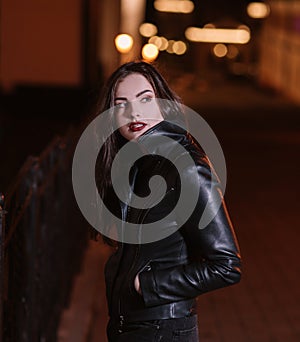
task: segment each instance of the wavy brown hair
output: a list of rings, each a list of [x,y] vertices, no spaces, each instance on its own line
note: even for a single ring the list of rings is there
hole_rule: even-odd
[[[114,131],[115,124],[114,117],[114,110],[108,110],[114,107],[114,103],[115,95],[118,84],[128,76],[132,74],[140,74],[146,78],[153,88],[155,93],[155,97],[160,99],[169,100],[170,102],[170,106],[162,106],[160,107],[162,115],[165,119],[174,120],[174,119],[182,121],[181,99],[173,92],[164,78],[158,70],[158,69],[151,64],[141,61],[137,62],[130,62],[122,65],[117,69],[112,74],[105,85],[97,105],[95,116],[101,115],[105,111],[109,111],[109,122],[105,122],[110,132],[109,137],[103,142],[102,147],[98,156],[95,171],[96,182],[100,196],[104,198],[111,185],[111,167],[114,159],[120,148],[126,141],[120,134],[118,130]],[[103,240],[111,245],[111,240],[103,236]],[[93,238],[97,237],[98,233],[94,230]]]

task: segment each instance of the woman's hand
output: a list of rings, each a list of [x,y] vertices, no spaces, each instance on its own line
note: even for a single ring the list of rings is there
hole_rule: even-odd
[[[139,274],[137,274],[134,281],[134,286],[137,292],[141,295],[142,295],[141,289],[140,286],[139,278]]]

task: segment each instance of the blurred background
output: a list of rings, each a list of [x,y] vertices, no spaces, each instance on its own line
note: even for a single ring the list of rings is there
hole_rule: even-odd
[[[249,105],[227,87],[219,95],[218,88],[225,82],[240,82],[247,86],[260,87],[260,92],[267,92],[274,97],[281,93],[296,103],[300,104],[299,37],[299,1],[267,1],[253,2],[249,0],[199,0],[195,1],[181,0],[126,0],[91,0],[39,1],[1,0],[1,31],[0,69],[1,109],[0,135],[3,160],[1,167],[2,174],[0,188],[4,191],[11,177],[18,169],[28,153],[38,153],[55,132],[62,133],[70,123],[77,122],[89,111],[97,96],[103,82],[120,63],[134,59],[144,59],[156,63],[188,105],[195,106],[203,116],[209,107],[218,105],[218,98],[223,94],[227,98],[219,101],[220,108],[226,103],[241,101],[245,108]],[[116,36],[126,34],[116,41]]]
[[[31,187],[33,165],[47,175],[54,160],[60,163],[55,151],[76,144],[76,127],[80,127],[91,114],[105,80],[121,63],[141,59],[155,64],[185,103],[203,116],[215,132],[224,151],[228,170],[226,197],[239,240],[244,261],[244,275],[240,285],[203,296],[199,300],[199,325],[202,341],[300,341],[300,317],[299,268],[297,261],[299,213],[300,79],[300,0],[267,0],[263,1],[239,0],[28,0],[2,0],[0,6],[0,141],[1,147],[0,190],[4,195],[0,209],[6,208],[6,227],[2,222],[2,244],[8,236],[0,256],[5,277],[1,280],[2,312],[10,312],[2,320],[2,332],[8,341],[105,341],[105,326],[107,319],[102,273],[105,260],[110,251],[103,245],[89,242],[86,233],[88,225],[80,215],[72,197],[70,167],[71,153],[64,170],[64,178],[55,183],[55,190],[43,205],[44,216],[38,215],[38,221],[44,230],[24,236],[15,219],[27,197],[16,193],[30,169],[30,182],[26,186],[26,195]],[[60,242],[61,253],[56,260],[51,253],[46,255],[48,274],[34,273],[27,278],[16,265],[5,268],[15,258],[26,260],[25,270],[40,259],[47,244],[42,235],[58,223],[53,221],[53,203],[58,203],[56,215],[62,229],[59,207],[65,207],[65,201],[72,201],[71,218],[64,217],[64,225],[73,225],[66,234],[52,236],[52,250]],[[50,308],[57,295],[58,282],[53,281],[53,274],[62,259],[66,263],[60,266],[60,278],[65,290],[52,325],[38,324],[37,312],[43,320],[52,311],[34,311],[43,295],[53,299],[44,308]],[[9,287],[16,274],[26,289],[16,295]],[[74,236],[83,242],[68,249],[73,226],[80,225]],[[35,292],[31,280],[44,278],[44,283],[39,283],[39,297],[30,300]],[[37,236],[42,242],[33,258],[30,253],[38,246],[27,241],[28,237]],[[63,274],[68,262],[76,263],[66,283]],[[64,182],[68,183],[69,198],[61,196]],[[7,247],[18,228],[14,248],[10,252]],[[40,175],[35,186],[39,186],[44,178]],[[45,191],[37,197],[44,203]],[[52,289],[44,290],[51,279]],[[23,223],[28,224],[29,213]],[[28,156],[39,156],[34,161]]]

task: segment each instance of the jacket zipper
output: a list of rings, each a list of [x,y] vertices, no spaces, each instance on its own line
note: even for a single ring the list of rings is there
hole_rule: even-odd
[[[127,218],[130,211],[130,204],[132,196],[132,192],[134,187],[135,181],[137,174],[137,167],[133,176],[131,191],[129,194],[127,204],[126,203],[124,207],[121,206],[122,218],[122,239],[124,238],[124,230],[125,222]],[[120,326],[120,331],[124,322],[124,316],[122,315],[121,308],[121,302],[120,295],[121,295],[124,284],[126,284],[126,281],[124,281],[120,289],[120,291],[118,301],[119,320]],[[136,251],[132,265],[129,271],[125,280],[128,279],[128,276],[132,270],[136,262],[139,252],[139,248],[136,248]],[[123,240],[122,240],[122,244],[124,243]]]
[[[139,223],[139,227],[138,236],[139,242],[141,242],[141,237],[142,225],[147,215],[151,208],[147,208],[147,209],[143,216],[142,213],[138,216],[137,222]],[[137,244],[136,251],[132,265],[128,272],[127,276],[125,280],[127,280],[133,269],[135,265],[139,255],[140,251],[140,244],[141,243]],[[124,221],[125,221],[130,210],[130,206],[126,205],[122,210],[122,234],[123,236],[124,226]],[[118,304],[119,316],[119,320],[120,326],[121,328],[124,322],[124,316],[122,315],[121,308],[121,304],[120,295],[119,298]],[[134,187],[135,181],[137,174],[137,168],[134,174],[132,185],[132,190]],[[132,196],[132,192],[131,191],[128,198],[128,202],[129,204]],[[120,289],[120,294],[122,291],[122,289],[126,281],[124,281],[122,286]],[[172,187],[165,195],[174,189]],[[160,164],[160,163],[155,167],[158,168]]]

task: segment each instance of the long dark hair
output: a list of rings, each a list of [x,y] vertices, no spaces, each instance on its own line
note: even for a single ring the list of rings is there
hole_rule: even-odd
[[[126,77],[132,74],[140,74],[145,77],[154,89],[155,97],[160,99],[169,100],[171,105],[169,106],[161,106],[161,112],[164,119],[174,119],[174,115],[181,115],[181,99],[173,92],[164,78],[158,70],[151,64],[141,61],[137,62],[133,62],[125,63],[115,70],[108,80],[104,88],[96,109],[95,116],[97,116],[106,111],[114,107],[114,102],[115,94],[118,84]],[[109,114],[109,122],[106,123],[108,126],[111,132],[110,136],[103,143],[102,148],[98,157],[95,170],[96,181],[99,193],[103,199],[111,185],[111,176],[110,174],[113,161],[121,146],[125,143],[124,138],[119,134],[118,130],[114,131],[114,114],[113,110]],[[111,245],[111,240],[103,236],[103,240]]]

